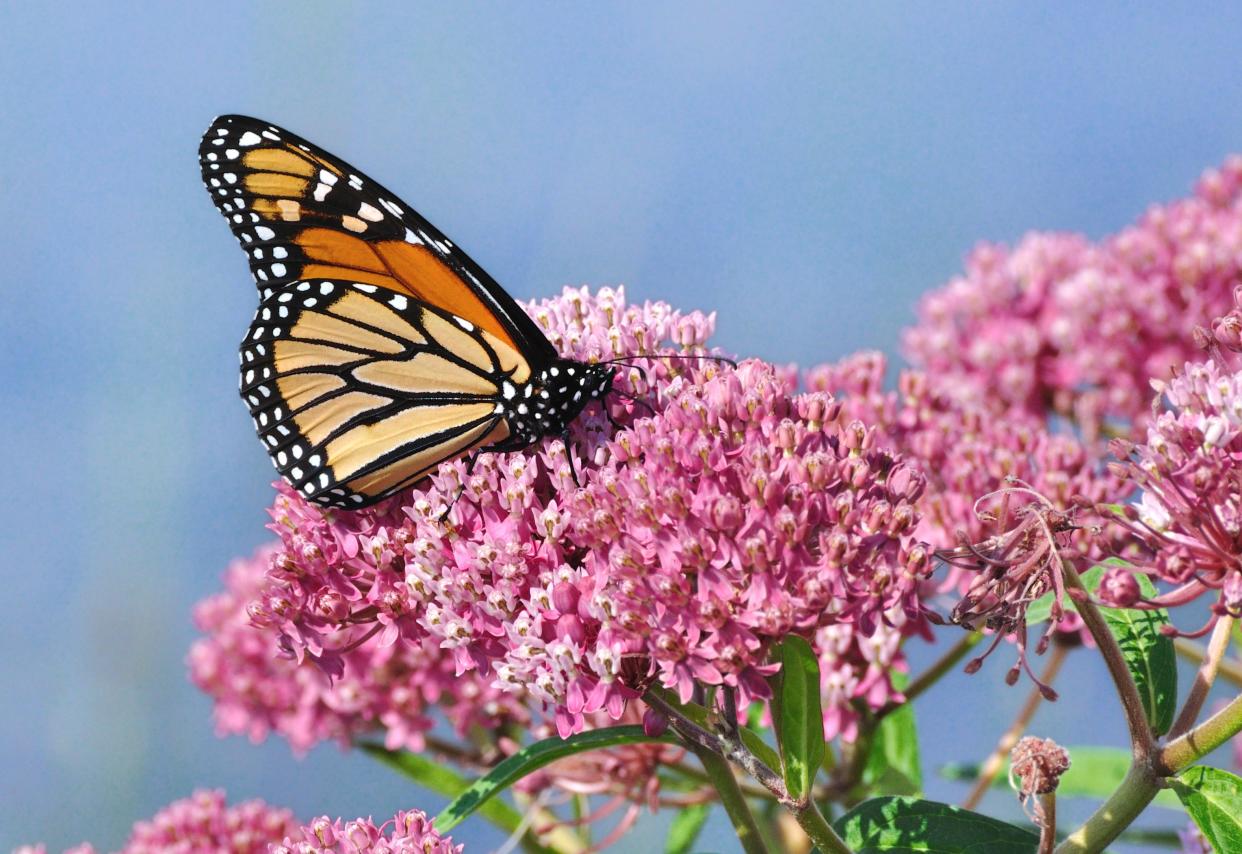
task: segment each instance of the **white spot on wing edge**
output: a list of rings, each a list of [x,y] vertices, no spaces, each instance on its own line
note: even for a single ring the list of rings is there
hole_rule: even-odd
[[[252,131],[246,131],[240,138],[238,141],[240,146],[252,146],[261,142],[262,140],[260,136]]]

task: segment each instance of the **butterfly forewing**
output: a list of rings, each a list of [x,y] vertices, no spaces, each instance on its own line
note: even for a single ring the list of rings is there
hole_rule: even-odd
[[[536,325],[492,278],[441,233],[397,197],[353,167],[282,128],[252,118],[234,115],[218,117],[203,137],[199,153],[204,183],[247,255],[257,285],[263,297],[296,280],[337,279],[378,285],[461,317],[519,351],[538,369],[556,359],[556,352]]]
[[[242,347],[241,389],[258,431],[279,473],[311,500],[338,506],[362,507],[415,483],[440,463],[475,447],[499,443],[508,438],[502,391],[505,384],[526,382],[531,368],[522,355],[503,340],[465,320],[394,291],[365,282],[331,279],[287,283],[262,301]]]
[[[306,497],[325,506],[361,508],[414,484],[442,463],[478,449],[515,450],[550,434],[563,435],[588,401],[604,396],[612,386],[613,368],[560,359],[545,335],[498,284],[427,221],[364,173],[280,127],[242,116],[222,116],[206,131],[198,152],[205,186],[245,251],[262,300],[241,350],[241,392],[277,471]]]

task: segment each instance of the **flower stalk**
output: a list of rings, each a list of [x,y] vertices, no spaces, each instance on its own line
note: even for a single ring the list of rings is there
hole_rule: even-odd
[[[1117,691],[1128,726],[1133,756],[1136,764],[1146,764],[1155,753],[1155,741],[1148,722],[1137,687],[1126,663],[1121,649],[1098,608],[1093,602],[1080,577],[1069,561],[1063,561],[1063,569],[1067,587],[1078,592],[1074,597],[1076,608],[1104,659]]]
[[[697,743],[691,745],[691,749],[698,757],[704,769],[719,795],[722,804],[733,826],[745,854],[770,854],[762,838],[756,821],[729,763],[714,751]]]
[[[1183,707],[1168,734],[1168,738],[1171,742],[1187,732],[1196,722],[1208,695],[1230,641],[1234,618],[1228,615],[1222,615],[1218,619],[1214,627],[1202,662]]]

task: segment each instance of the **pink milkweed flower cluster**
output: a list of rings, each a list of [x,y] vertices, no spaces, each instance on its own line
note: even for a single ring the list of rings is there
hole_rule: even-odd
[[[918,507],[922,517],[915,536],[930,545],[948,569],[939,591],[965,594],[952,613],[966,627],[987,628],[996,632],[989,654],[1004,637],[1016,641],[1019,662],[1006,675],[1011,684],[1023,670],[1031,673],[1027,652],[1025,611],[1030,602],[1049,590],[1059,590],[1059,561],[1073,559],[1085,569],[1090,563],[1125,550],[1125,538],[1102,526],[1103,518],[1093,506],[1118,501],[1128,490],[1122,477],[1105,464],[1106,446],[1068,433],[1051,433],[1045,418],[1020,409],[990,411],[974,400],[945,393],[927,373],[911,369],[900,373],[895,391],[884,389],[888,364],[882,354],[864,352],[809,370],[803,381],[810,389],[834,389],[846,417],[859,418],[877,426],[885,440],[925,473],[928,485]],[[1075,611],[1062,608],[1059,592],[1053,622],[1034,647],[1041,655],[1054,631],[1089,637]],[[1031,674],[1042,691],[1052,691]],[[980,667],[981,657],[970,664],[972,671]]]
[[[886,358],[878,352],[864,352],[809,370],[803,380],[810,389],[833,390],[847,417],[862,419],[882,432],[884,440],[925,473],[927,487],[919,505],[921,516],[916,537],[938,549],[956,547],[961,541],[978,542],[995,533],[992,516],[979,513],[979,499],[1005,487],[1010,481],[1021,481],[1063,513],[1074,507],[1115,501],[1124,494],[1123,479],[1103,463],[1107,448],[1069,433],[1052,433],[1045,418],[1018,409],[1000,413],[947,393],[943,383],[922,370],[902,370],[895,391],[885,391]],[[1084,538],[1078,545],[1086,557],[1097,558],[1113,553],[1118,544]]]
[[[1141,426],[1146,418],[1150,377],[1167,377],[1170,367],[1196,358],[1193,330],[1229,309],[1231,291],[1242,274],[1242,158],[1231,158],[1222,168],[1205,173],[1190,197],[1150,209],[1136,224],[1097,244],[1073,234],[1028,234],[1012,249],[992,244],[981,245],[968,257],[965,273],[922,299],[918,324],[905,334],[904,348],[914,364],[928,371],[942,387],[994,410],[1020,409],[1042,416],[1052,412],[1074,420],[1089,438],[1106,430],[1124,433]]]
[[[377,826],[370,818],[345,821],[320,817],[286,836],[283,841],[270,847],[269,854],[389,854],[460,854],[465,846],[453,844],[451,838],[442,836],[436,832],[431,822],[421,810],[400,811],[387,822]]]
[[[329,682],[303,674],[312,661],[359,697],[373,696],[375,684],[438,684],[441,697],[455,697],[454,677],[511,716],[518,705],[549,710],[562,736],[585,727],[587,716],[603,711],[615,720],[652,680],[674,689],[687,700],[697,684],[739,688],[743,700],[765,696],[769,647],[791,631],[810,637],[835,626],[824,680],[837,686],[828,734],[834,736],[857,698],[878,707],[894,696],[888,666],[901,661],[896,639],[924,625],[918,590],[930,567],[927,553],[912,540],[923,476],[886,448],[874,429],[857,420],[843,421],[830,394],[798,394],[794,376],[757,361],[733,367],[676,356],[704,354],[714,317],[680,313],[661,303],[628,305],[621,291],[583,289],[534,305],[529,311],[563,355],[587,361],[668,353],[675,358],[633,361],[621,372],[608,412],[592,407],[574,425],[569,445],[553,439],[524,452],[483,455],[469,475],[463,462],[444,464],[430,483],[369,509],[347,514],[310,506],[286,489],[277,498],[271,527],[281,538],[263,578],[220,608],[220,618],[199,617],[207,632],[195,680],[216,697],[228,730],[292,729],[272,716],[258,654],[237,665],[239,613],[285,649],[293,664],[268,662],[267,690],[294,719],[307,714],[299,744],[359,729],[358,707],[332,697]],[[380,651],[409,666],[397,676],[375,662]],[[388,728],[394,720],[367,708],[363,716]]]
[[[271,631],[256,630],[253,614],[265,615],[274,606],[271,597],[289,595],[282,579],[296,570],[287,550],[267,545],[251,557],[234,561],[225,573],[225,590],[197,605],[194,616],[196,626],[207,635],[194,643],[188,657],[190,676],[199,688],[214,698],[215,727],[221,735],[241,734],[258,743],[272,731],[288,740],[295,753],[304,753],[320,741],[335,740],[345,746],[358,737],[382,730],[387,748],[423,751],[425,733],[434,727],[433,706],[461,734],[476,726],[494,730],[505,724],[524,724],[529,716],[519,697],[498,691],[475,672],[458,675],[435,643],[383,643],[374,636],[339,655],[340,674],[333,678],[320,668],[283,653],[279,637]],[[291,507],[291,489],[277,498],[277,507],[293,512],[310,510],[303,502]],[[333,642],[329,632],[323,642]]]
[[[1213,360],[1189,364],[1169,382],[1159,387],[1168,406],[1150,422],[1145,443],[1135,445],[1119,440],[1114,443],[1119,469],[1143,492],[1138,503],[1127,508],[1124,525],[1151,549],[1149,559],[1138,564],[1145,572],[1173,585],[1174,589],[1149,602],[1135,602],[1136,607],[1176,606],[1208,594],[1216,599],[1212,619],[1193,636],[1209,631],[1219,614],[1242,615],[1242,371],[1230,371]]]
[[[204,790],[166,806],[150,819],[136,822],[120,854],[195,854],[206,851],[233,854],[266,854],[270,846],[298,831],[298,823],[289,810],[270,806],[257,799],[229,806],[223,792],[218,790]],[[46,854],[45,846],[39,845],[16,849],[16,854]],[[95,848],[88,843],[68,850],[65,854],[95,854]]]

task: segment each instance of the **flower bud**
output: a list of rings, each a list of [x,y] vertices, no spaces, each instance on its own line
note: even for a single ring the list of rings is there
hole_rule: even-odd
[[[562,582],[555,585],[552,591],[552,604],[560,614],[575,614],[581,594],[576,586],[567,582]]]
[[[586,633],[582,622],[576,614],[561,614],[556,623],[556,636],[561,639],[571,641],[580,648],[586,640]]]
[[[664,714],[652,708],[648,708],[644,714],[642,723],[644,732],[648,737],[657,738],[664,734],[667,730],[669,725],[669,720]]]
[[[1061,776],[1071,765],[1069,753],[1052,740],[1028,736],[1021,739],[1012,750],[1010,755],[1012,775],[1018,779],[1020,794],[1024,797],[1051,793],[1056,790]]]
[[[1120,567],[1114,567],[1106,572],[1101,580],[1098,590],[1098,595],[1104,604],[1120,608],[1131,608],[1143,597],[1138,581],[1132,572]]]

